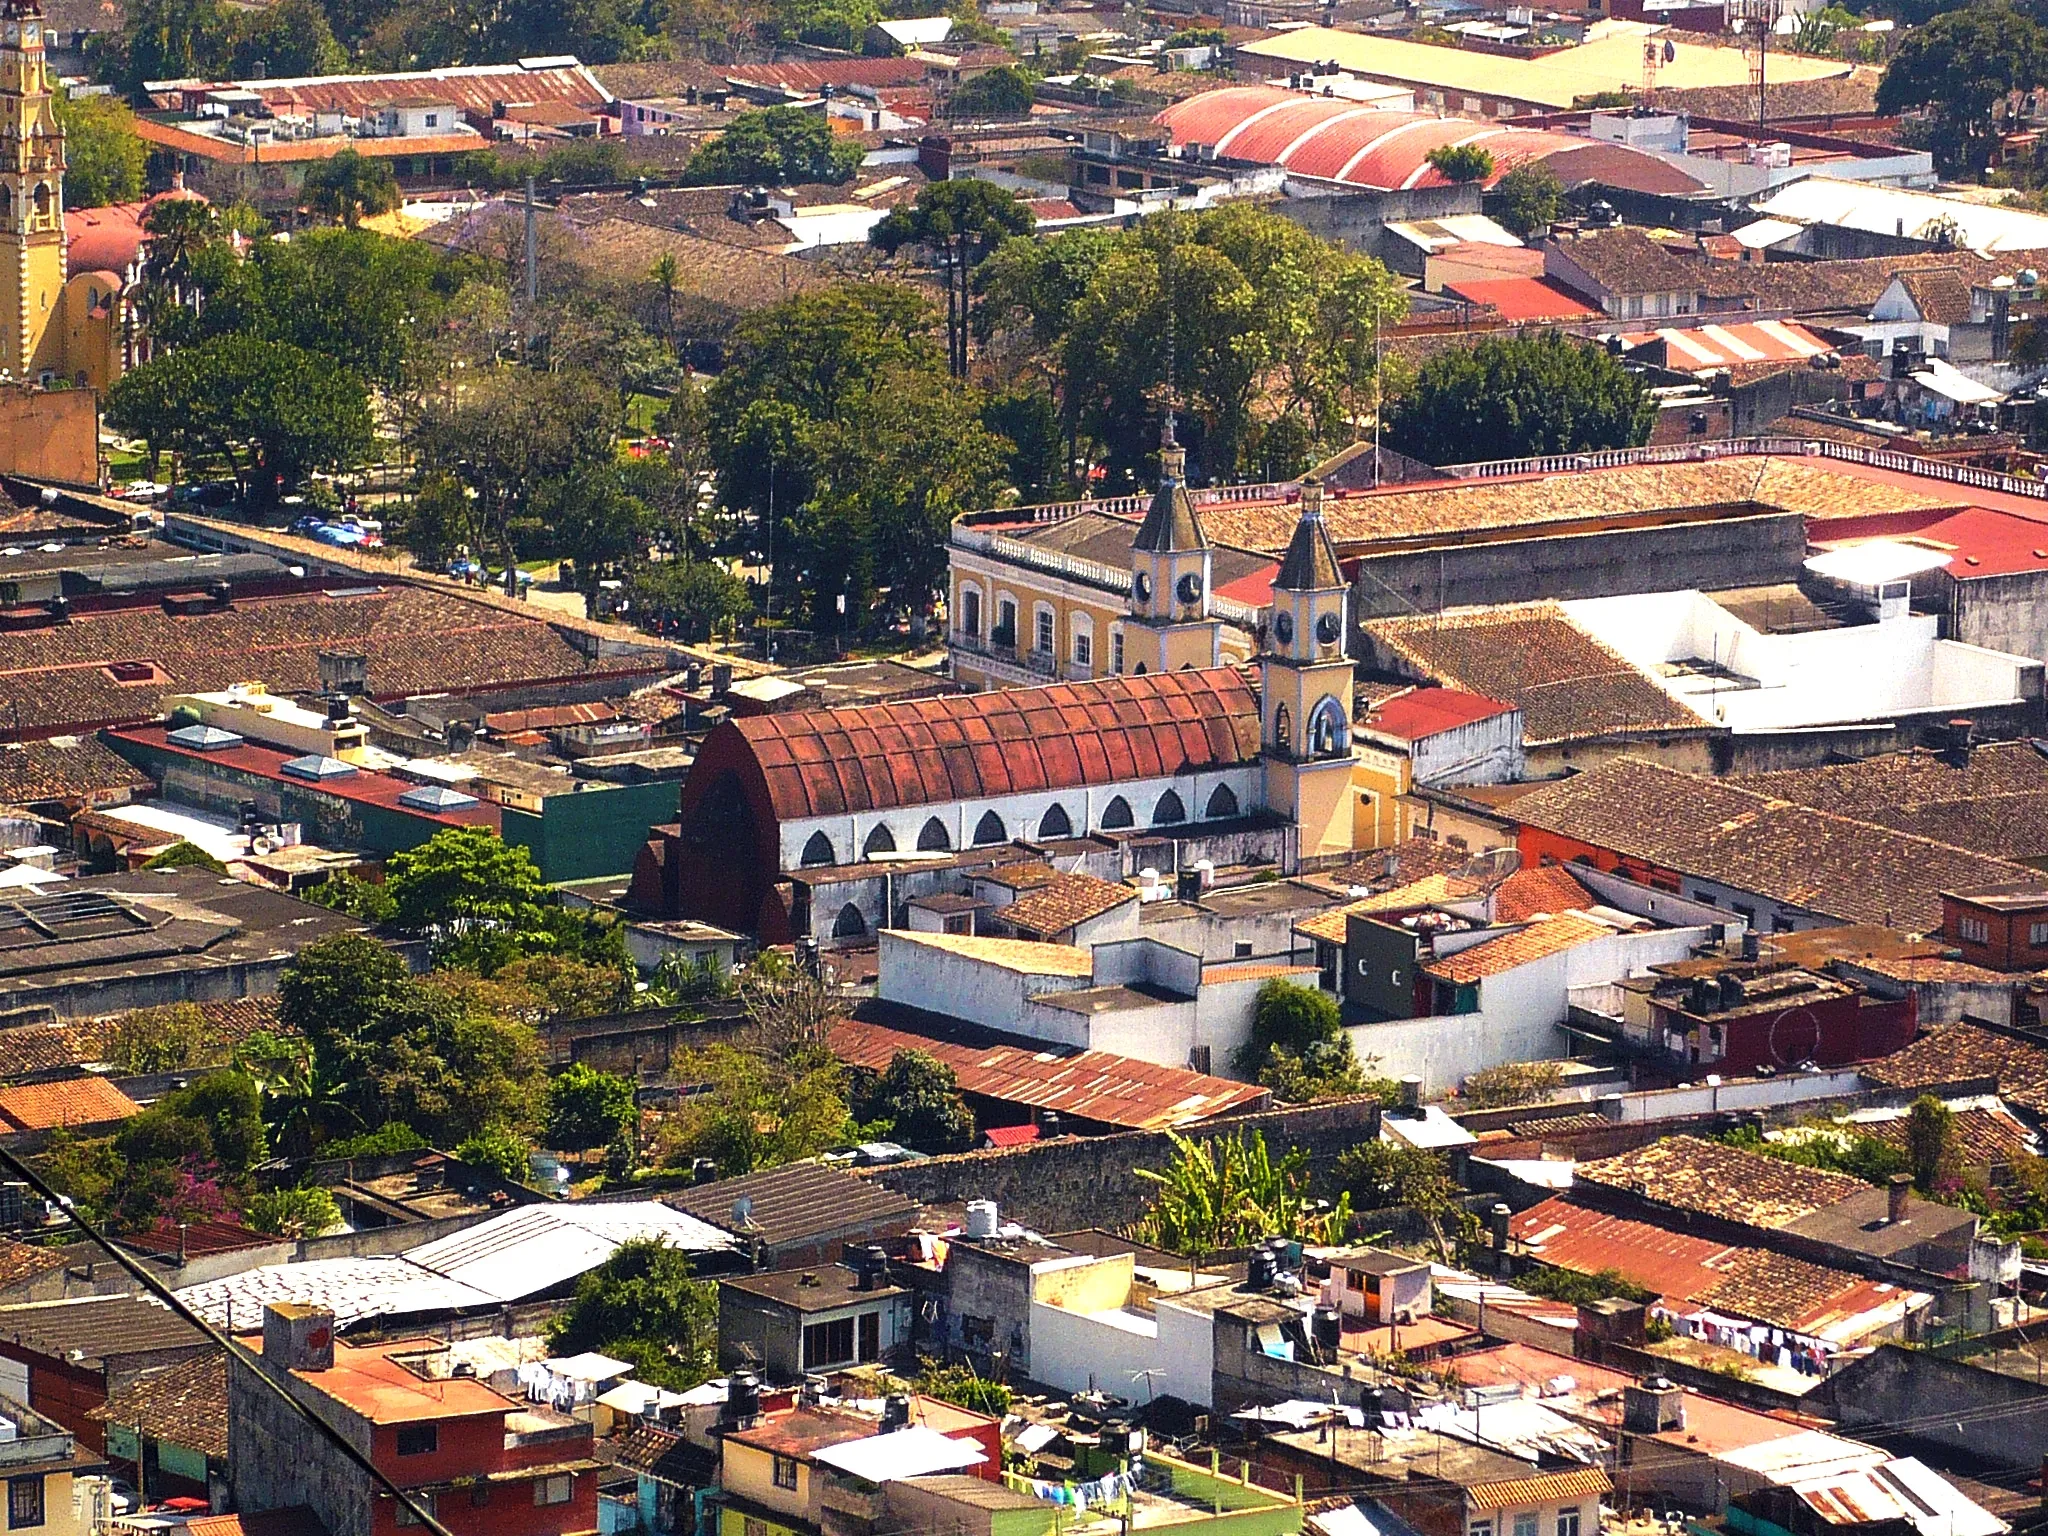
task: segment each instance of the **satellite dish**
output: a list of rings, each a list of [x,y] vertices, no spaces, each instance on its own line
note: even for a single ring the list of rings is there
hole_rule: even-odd
[[[1521,866],[1521,853],[1517,848],[1506,847],[1484,851],[1468,860],[1452,873],[1452,879],[1486,885],[1504,879],[1518,871]]]
[[[744,1228],[752,1224],[753,1201],[751,1197],[743,1195],[734,1200],[731,1209],[733,1223],[736,1227]]]

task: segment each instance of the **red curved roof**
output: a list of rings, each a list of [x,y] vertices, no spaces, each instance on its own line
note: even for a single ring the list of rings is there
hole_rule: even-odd
[[[1590,145],[1585,137],[1425,113],[1389,111],[1268,86],[1223,88],[1190,98],[1161,112],[1154,120],[1168,129],[1176,146],[1195,144],[1211,147],[1218,159],[1283,167],[1303,175],[1385,189],[1448,185],[1448,181],[1427,160],[1431,151],[1456,144],[1476,144],[1494,156],[1494,170],[1488,184],[1521,164]]]
[[[141,221],[147,204],[133,203],[67,210],[64,216],[67,241],[67,268],[73,274],[96,271],[126,274],[136,261],[146,236]]]
[[[722,725],[712,734],[737,733],[760,768],[774,813],[782,820],[1098,785],[1243,765],[1255,759],[1260,746],[1255,686],[1236,668],[1216,668],[746,718]],[[704,756],[718,758],[707,738]]]

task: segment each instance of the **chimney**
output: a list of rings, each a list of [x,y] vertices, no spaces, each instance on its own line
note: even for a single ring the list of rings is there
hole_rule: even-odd
[[[1741,958],[1746,962],[1754,962],[1760,959],[1760,935],[1753,929],[1746,929],[1741,938]]]
[[[1900,1224],[1907,1220],[1908,1201],[1913,1189],[1913,1179],[1910,1174],[1899,1173],[1891,1175],[1887,1187],[1888,1204],[1887,1211],[1887,1223],[1893,1225]]]
[[[731,690],[734,670],[729,662],[713,663],[711,671],[713,698],[725,697]]]
[[[1491,1245],[1495,1252],[1504,1255],[1509,1250],[1511,1209],[1506,1203],[1495,1203],[1489,1212]]]
[[[909,1428],[911,1420],[909,1396],[896,1394],[885,1399],[881,1427],[882,1432],[886,1433]]]
[[[331,1309],[302,1303],[270,1303],[264,1307],[262,1355],[265,1361],[281,1369],[297,1371],[321,1371],[332,1369],[334,1364],[334,1314]]]
[[[1622,1426],[1625,1431],[1635,1434],[1653,1435],[1685,1427],[1684,1396],[1682,1390],[1665,1377],[1654,1375],[1624,1387]]]
[[[1965,769],[1970,765],[1973,747],[1974,721],[1968,718],[1953,718],[1946,722],[1944,733],[1945,743],[1940,755],[1943,762],[1952,768]]]

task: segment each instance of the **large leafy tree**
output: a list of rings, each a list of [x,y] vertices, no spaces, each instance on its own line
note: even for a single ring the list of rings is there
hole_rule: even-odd
[[[142,194],[147,151],[135,128],[135,116],[126,103],[111,95],[75,96],[60,92],[55,107],[65,133],[66,166],[64,182],[65,203],[70,207],[94,207],[137,200]]]
[[[1539,337],[1492,341],[1436,354],[1419,371],[1413,386],[1392,408],[1385,432],[1389,446],[1433,465],[1632,447],[1648,441],[1656,408],[1637,378],[1606,352],[1590,344],[1552,333]]]
[[[791,107],[778,106],[738,113],[721,134],[696,149],[685,170],[686,179],[700,185],[753,184],[843,183],[853,178],[864,154],[860,145],[833,135],[825,116]]]
[[[953,1071],[926,1052],[911,1050],[895,1052],[886,1070],[860,1085],[853,1098],[854,1113],[863,1121],[888,1121],[893,1140],[919,1151],[937,1153],[964,1151],[973,1144],[976,1121],[960,1095]]]
[[[1358,1144],[1338,1157],[1334,1176],[1360,1209],[1369,1211],[1400,1207],[1412,1208],[1428,1228],[1436,1255],[1446,1263],[1455,1261],[1457,1245],[1474,1237],[1479,1224],[1462,1203],[1463,1192],[1451,1177],[1447,1159],[1438,1152],[1390,1140],[1377,1140]]]
[[[319,0],[275,0],[270,6],[236,10],[231,17],[228,68],[236,79],[251,78],[261,72],[273,78],[303,77],[338,72],[347,66],[347,54],[337,40]]]
[[[543,1135],[546,1146],[577,1151],[608,1144],[629,1134],[637,1117],[635,1086],[631,1078],[575,1063],[553,1079],[549,1086]]]
[[[579,1281],[573,1301],[549,1329],[549,1346],[561,1355],[594,1350],[633,1362],[637,1380],[681,1391],[707,1380],[717,1368],[718,1296],[716,1285],[693,1278],[689,1256],[656,1240],[630,1241]]]
[[[388,160],[363,155],[353,149],[343,149],[307,171],[302,190],[302,202],[309,211],[353,230],[364,217],[387,213],[399,207],[401,199],[395,176]]]
[[[1349,253],[1284,218],[1249,205],[1236,204],[1198,214],[1157,216],[1117,235],[1074,231],[1041,243],[1009,242],[983,267],[984,321],[993,333],[1009,329],[1045,350],[1071,441],[1089,440],[1117,478],[1129,483],[1150,474],[1160,408],[1170,380],[1197,465],[1210,479],[1295,474],[1315,451],[1349,442],[1375,401],[1375,328],[1405,313],[1403,290],[1381,263]]]
[[[121,50],[123,84],[137,94],[148,81],[216,77],[226,63],[228,20],[226,8],[217,0],[130,0],[125,6]]]
[[[1878,112],[1891,114],[1924,109],[1930,112],[1935,130],[1932,148],[1945,170],[1978,171],[1987,163],[1998,138],[1997,114],[2012,93],[2030,90],[2048,76],[2048,32],[2027,12],[1988,0],[1938,15],[1907,35],[1880,81],[1876,101]]]
[[[1564,191],[1562,182],[1546,163],[1536,161],[1519,166],[1505,174],[1494,186],[1491,197],[1496,217],[1511,233],[1526,239],[1543,231],[1556,219],[1563,205]]]
[[[490,1010],[479,995],[414,977],[387,948],[359,935],[339,935],[303,949],[280,979],[280,1021],[307,1041],[309,1092],[330,1097],[343,1122],[360,1129],[401,1121],[434,1145],[451,1147],[487,1127],[531,1123],[545,1084],[537,1039],[528,1025]],[[306,1140],[332,1133],[324,1116],[306,1127]],[[278,1114],[293,1108],[291,1091],[275,1094]]]
[[[734,329],[725,369],[705,394],[707,433],[723,505],[743,518],[745,552],[766,560],[772,549],[776,593],[819,627],[857,626],[879,586],[913,611],[927,606],[943,570],[945,530],[956,513],[992,502],[999,488],[1008,445],[982,425],[980,392],[947,379],[937,341],[933,307],[908,289],[893,285],[847,283],[751,314]]]
[[[949,365],[956,378],[967,375],[972,269],[1009,238],[1031,234],[1035,221],[1029,209],[1008,190],[976,178],[930,183],[910,206],[894,208],[870,232],[870,242],[892,255],[909,243],[932,252],[947,282]]]
[[[1264,984],[1256,996],[1250,1036],[1234,1057],[1233,1066],[1244,1076],[1273,1089],[1283,1099],[1296,1102],[1367,1092],[1369,1086],[1341,1024],[1338,1003],[1322,990],[1275,979]]]
[[[520,541],[535,542],[546,532],[545,511],[564,509],[563,490],[602,469],[614,472],[613,445],[619,410],[616,396],[601,378],[582,370],[547,372],[526,368],[500,368],[487,373],[455,397],[432,399],[424,409],[417,439],[429,468],[457,479],[467,489],[471,526],[467,542],[513,556]]]
[[[289,344],[245,336],[223,336],[155,358],[123,376],[109,395],[106,417],[111,425],[145,438],[156,451],[212,452],[229,465],[249,498],[259,504],[273,500],[315,468],[341,468],[359,461],[368,451],[372,437],[368,396],[361,382],[330,359]]]

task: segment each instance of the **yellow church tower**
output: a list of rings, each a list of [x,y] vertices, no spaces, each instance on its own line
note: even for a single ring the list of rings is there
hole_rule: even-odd
[[[1129,614],[1125,627],[1125,668],[1135,674],[1221,665],[1221,623],[1211,612],[1212,550],[1184,482],[1186,454],[1176,441],[1173,414],[1169,406],[1162,420],[1159,484],[1133,545]]]
[[[1298,854],[1305,857],[1348,850],[1354,845],[1350,793],[1353,763],[1351,723],[1354,673],[1346,648],[1348,588],[1322,515],[1322,486],[1313,476],[1303,482],[1299,519],[1274,581],[1269,644],[1259,659],[1267,806],[1294,818],[1299,832]]]
[[[0,372],[21,383],[47,382],[60,368],[61,330],[51,326],[67,280],[63,213],[64,135],[56,118],[40,0],[0,0],[0,299],[13,303],[0,328]]]

